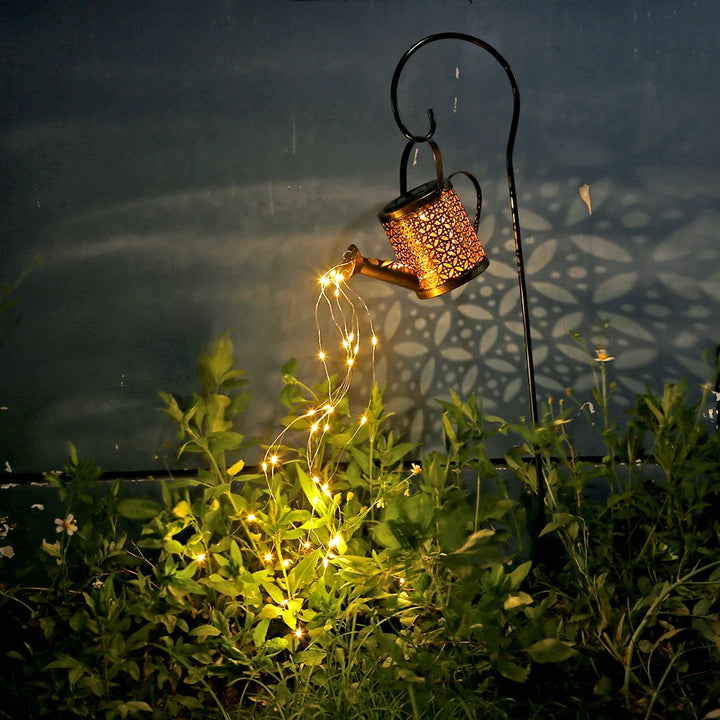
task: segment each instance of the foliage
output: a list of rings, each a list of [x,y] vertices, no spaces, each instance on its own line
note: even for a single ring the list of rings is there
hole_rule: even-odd
[[[610,420],[607,363],[599,364],[595,401],[602,410],[607,455],[599,465],[577,459],[569,434],[571,408],[549,404],[538,427],[512,425],[485,415],[478,397],[442,401],[444,450],[426,454],[392,434],[380,389],[375,387],[362,420],[353,417],[346,402],[338,404],[318,447],[307,443],[312,407],[335,390],[335,377],[314,388],[300,382],[294,360],[283,368],[286,431],[264,468],[245,468],[246,441],[233,424],[247,404],[243,373],[235,368],[232,343],[226,334],[199,358],[200,391],[186,403],[161,392],[165,411],[178,428],[179,453],[197,455],[201,468],[194,476],[163,479],[156,498],[132,496],[122,482],[103,483],[98,469],[72,449],[64,473],[49,475],[63,505],[55,544],[44,540],[36,558],[1,557],[0,610],[7,648],[0,671],[1,717],[294,718],[489,718],[641,716],[714,717],[720,693],[718,502],[720,471],[718,436],[706,433],[684,383],[640,396],[622,436]],[[529,511],[536,497],[538,453],[545,473],[547,518],[539,540],[528,534]],[[485,453],[488,436],[500,432],[516,439],[501,473]]]

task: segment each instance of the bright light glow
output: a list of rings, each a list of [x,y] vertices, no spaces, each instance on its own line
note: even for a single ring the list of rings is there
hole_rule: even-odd
[[[268,553],[264,556],[264,560],[267,564],[268,563],[272,562],[273,558],[273,557],[272,553]]]
[[[248,514],[247,518],[247,522],[251,523],[256,522],[257,519],[255,515],[251,513],[252,514]]]
[[[301,639],[303,637],[303,633],[301,628],[298,626],[295,631],[295,633],[294,633],[297,639]]]
[[[206,554],[205,552],[201,552],[195,558],[198,563],[202,563],[206,558]]]

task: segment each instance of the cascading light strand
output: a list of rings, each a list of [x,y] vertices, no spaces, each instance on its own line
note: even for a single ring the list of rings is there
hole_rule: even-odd
[[[340,407],[348,395],[353,373],[364,359],[368,357],[373,385],[376,381],[375,360],[378,341],[367,304],[346,284],[352,273],[352,262],[341,262],[323,274],[319,281],[319,290],[314,309],[318,346],[317,357],[323,369],[325,397],[315,396],[308,410],[291,421],[267,448],[261,465],[272,494],[274,489],[271,480],[281,465],[281,452],[285,435],[292,430],[306,430],[306,455],[307,471],[318,494],[311,498],[311,518],[322,508],[322,512],[338,512],[339,503],[331,503],[333,496],[333,480],[338,470],[344,451],[368,421],[369,402],[353,426],[353,430],[329,467],[323,468],[326,437],[331,431]],[[309,527],[305,540],[300,543],[299,551],[306,552],[315,544],[324,547],[325,555],[323,562],[324,566],[337,555],[336,542],[326,546]],[[369,328],[369,340],[363,341],[363,330]],[[332,518],[329,528],[338,525],[336,518]],[[270,554],[264,558],[266,563],[275,560]],[[324,329],[329,325],[330,338]]]

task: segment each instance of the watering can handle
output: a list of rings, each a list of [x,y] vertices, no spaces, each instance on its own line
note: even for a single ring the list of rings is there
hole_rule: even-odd
[[[406,144],[402,154],[400,168],[400,193],[403,197],[407,195],[407,165],[412,147],[419,141],[411,140]],[[440,151],[438,146],[432,139],[425,140],[431,148],[435,162],[438,190],[443,191],[445,184],[445,179]]]
[[[458,171],[448,176],[448,180],[456,175],[461,174],[467,177],[473,185],[476,191],[476,209],[475,218],[473,222],[473,228],[477,234],[480,220],[482,201],[482,192],[480,184],[474,176],[466,171]],[[430,138],[421,141],[427,142],[433,153],[435,163],[437,184],[438,189],[441,193],[445,188],[446,182],[443,169],[442,158],[438,145]],[[406,145],[402,154],[400,168],[400,190],[401,196],[407,196],[408,192],[407,187],[407,165],[410,153],[414,145],[417,144],[418,140],[410,140]]]
[[[482,190],[480,185],[476,178],[470,173],[466,171],[457,171],[448,176],[449,180],[456,175],[462,174],[469,179],[473,186],[476,192],[476,207],[475,218],[473,222],[473,227],[476,234],[478,233],[479,224],[481,215],[482,203]]]

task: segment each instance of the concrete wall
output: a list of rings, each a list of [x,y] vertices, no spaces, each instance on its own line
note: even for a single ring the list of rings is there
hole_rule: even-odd
[[[158,408],[158,389],[186,395],[194,389],[194,359],[206,342],[231,328],[240,366],[248,371],[255,402],[242,430],[270,441],[279,425],[280,366],[296,355],[303,375],[315,377],[317,277],[354,241],[366,254],[389,258],[391,251],[374,214],[398,193],[397,176],[403,141],[390,113],[389,84],[396,62],[412,43],[433,32],[458,31],[479,36],[497,48],[511,64],[521,90],[522,106],[515,161],[540,399],[561,397],[568,385],[591,401],[592,366],[567,334],[580,331],[591,344],[607,342],[619,409],[642,387],[688,376],[697,385],[712,375],[702,356],[720,341],[720,204],[719,5],[712,0],[596,2],[592,0],[345,0],[234,0],[108,3],[17,0],[0,4],[0,281],[10,283],[40,255],[43,259],[13,294],[19,304],[0,316],[0,462],[17,473],[35,473],[62,465],[67,439],[109,471],[160,469],[174,432]],[[486,198],[480,236],[491,258],[490,270],[458,292],[423,302],[400,289],[358,277],[351,282],[368,307],[380,339],[376,369],[400,428],[430,445],[438,442],[440,414],[434,398],[477,389],[489,411],[512,419],[528,414],[523,349],[503,154],[511,109],[509,84],[498,64],[472,44],[442,42],[422,49],[409,62],[400,87],[400,103],[406,122],[424,133],[426,107],[436,110],[439,142],[448,171],[466,169],[479,176]],[[575,432],[581,451],[594,452],[598,444],[589,423],[578,415]],[[409,181],[418,185],[434,176],[428,158],[419,157]],[[354,402],[362,405],[371,371],[366,364],[356,374]],[[592,323],[610,318],[610,332],[596,338]],[[586,183],[591,191],[592,215],[577,190]]]

